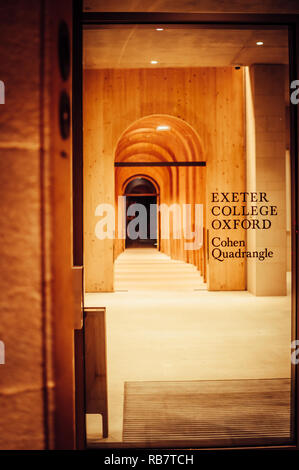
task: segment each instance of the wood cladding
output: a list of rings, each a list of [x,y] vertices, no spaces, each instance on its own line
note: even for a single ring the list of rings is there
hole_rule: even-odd
[[[86,414],[102,414],[102,420],[103,438],[108,437],[108,413],[107,370],[106,347],[106,322],[105,317],[106,313],[105,308],[88,308],[84,310],[85,316],[85,390]]]
[[[186,68],[107,70],[85,70],[84,75],[84,159],[85,241],[86,291],[113,291],[113,260],[120,251],[119,244],[107,239],[102,241],[95,237],[94,230],[97,219],[94,214],[98,204],[103,203],[113,204],[125,179],[137,174],[145,174],[161,182],[160,202],[169,200],[171,192],[176,187],[177,199],[182,203],[190,201],[199,201],[205,194],[205,233],[212,237],[210,209],[210,194],[217,191],[245,191],[243,72],[230,67],[218,68]],[[205,272],[209,290],[245,290],[245,260],[238,260],[228,263],[221,263],[209,256],[205,249],[202,260],[198,260],[198,253],[184,254],[184,260],[193,263]],[[152,115],[176,118],[194,130],[199,139],[198,145],[194,145],[188,135],[180,129],[185,139],[173,134],[166,137],[158,133],[149,132],[147,142],[137,123],[141,118],[145,119]],[[183,161],[206,161],[206,168],[170,168],[148,167],[114,168],[115,157],[118,162]],[[234,240],[246,240],[242,230],[235,230],[233,234],[222,229],[221,237],[229,236]],[[132,134],[125,133],[129,129],[136,133],[132,142]],[[167,252],[167,240],[161,248]],[[117,187],[115,187],[115,170],[117,174]]]

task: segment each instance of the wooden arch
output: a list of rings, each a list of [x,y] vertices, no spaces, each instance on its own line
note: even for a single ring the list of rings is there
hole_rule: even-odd
[[[119,162],[130,161],[204,161],[204,153],[201,140],[194,128],[185,121],[177,117],[163,114],[154,114],[137,120],[128,127],[121,135],[117,143],[115,151],[115,161]],[[159,130],[162,126],[164,130]]]

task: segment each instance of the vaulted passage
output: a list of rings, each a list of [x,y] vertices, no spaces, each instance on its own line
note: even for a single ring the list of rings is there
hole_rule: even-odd
[[[177,207],[179,220],[178,225],[179,234],[174,233],[175,228],[171,220],[163,218],[159,212],[157,214],[158,248],[172,258],[190,263],[197,267],[201,275],[206,279],[206,267],[204,234],[205,228],[204,218],[196,223],[195,219],[196,213],[193,208],[195,204],[203,206],[206,197],[205,176],[205,166],[187,166],[191,163],[205,165],[205,157],[201,140],[195,130],[186,122],[173,116],[156,114],[142,118],[133,123],[121,136],[116,147],[115,158],[116,165],[123,165],[115,167],[116,206],[118,210],[118,197],[126,193],[128,185],[137,178],[147,178],[156,186],[157,204],[162,205],[167,205],[168,209],[172,207]],[[184,205],[190,204],[189,236],[183,232]],[[126,247],[124,241],[115,239],[115,257]],[[192,240],[196,239],[195,248],[185,249],[186,239]],[[193,234],[195,226],[199,226],[200,233]]]
[[[218,191],[246,191],[244,116],[244,76],[242,72],[231,67],[207,68],[189,66],[189,68],[129,69],[87,69],[84,73],[84,172],[85,280],[86,292],[114,291],[113,262],[125,247],[125,236],[120,235],[119,198],[124,195],[126,183],[137,177],[147,177],[159,187],[158,203],[170,207],[174,204],[178,205],[182,214],[184,205],[192,204],[187,231],[195,233],[195,205],[203,205],[202,224],[203,238],[195,247],[189,246],[185,250],[185,244],[194,242],[195,236],[184,236],[181,229],[175,234],[171,222],[169,236],[163,236],[163,219],[158,226],[157,248],[172,258],[187,262],[197,267],[207,284],[209,290],[246,290],[246,263],[241,258],[234,263],[220,263],[208,253],[213,232],[211,227],[211,193]],[[114,205],[116,226],[109,229],[115,236],[98,238],[94,232],[98,222],[97,207],[103,204]],[[245,240],[244,230],[222,230],[222,237],[230,236],[232,240]]]

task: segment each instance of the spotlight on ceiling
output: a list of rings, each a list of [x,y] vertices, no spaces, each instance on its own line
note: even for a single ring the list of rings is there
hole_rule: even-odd
[[[257,40],[256,45],[261,46],[264,44],[263,41],[258,41]]]
[[[170,126],[166,125],[160,125],[156,127],[157,132],[158,131],[161,131],[170,130]]]
[[[153,64],[158,64],[158,61],[156,60],[151,60],[150,63]]]

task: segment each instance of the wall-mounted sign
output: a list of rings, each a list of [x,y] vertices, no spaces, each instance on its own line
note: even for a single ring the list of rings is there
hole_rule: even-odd
[[[278,209],[276,205],[271,204],[270,198],[266,192],[213,192],[210,199],[211,205],[211,228],[213,231],[213,235],[211,239],[211,254],[213,258],[220,262],[230,259],[254,258],[263,261],[268,258],[273,258],[274,254],[272,250],[266,247],[261,250],[247,250],[245,241],[243,237],[239,240],[234,237],[227,236],[227,231],[245,231],[255,230],[256,231],[269,230],[272,226],[273,218],[278,215]],[[215,231],[220,234],[214,235]],[[223,238],[223,230],[225,235]]]

